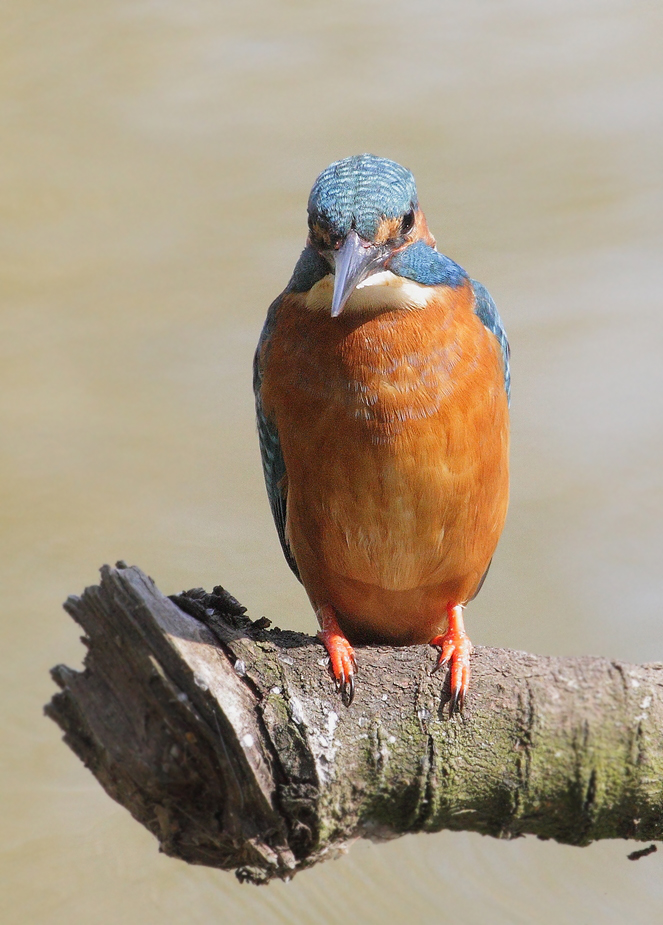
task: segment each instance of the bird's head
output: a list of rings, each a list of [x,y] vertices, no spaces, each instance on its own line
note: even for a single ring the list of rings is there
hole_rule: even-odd
[[[414,178],[411,172],[393,161],[369,154],[364,154],[346,158],[331,164],[319,175],[314,184],[308,201],[309,233],[308,244],[328,265],[334,276],[331,313],[334,318],[341,313],[355,289],[372,275],[389,270],[395,257],[416,242],[423,242],[429,248],[434,248],[435,244],[419,206]]]

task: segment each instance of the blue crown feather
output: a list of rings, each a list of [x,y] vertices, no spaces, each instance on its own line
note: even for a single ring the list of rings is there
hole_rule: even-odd
[[[360,154],[333,163],[316,178],[309,198],[308,209],[312,221],[321,220],[343,238],[354,228],[361,237],[368,241],[373,240],[378,230],[381,220],[397,218],[418,205],[417,193],[414,177],[410,171],[393,161],[370,154]]]

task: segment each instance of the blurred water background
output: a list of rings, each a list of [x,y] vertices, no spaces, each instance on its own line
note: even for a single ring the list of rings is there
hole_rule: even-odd
[[[80,665],[83,646],[60,601],[96,581],[99,565],[122,558],[147,570],[165,593],[223,582],[251,611],[302,631],[315,629],[308,603],[281,556],[264,494],[253,419],[249,364],[267,305],[286,283],[304,241],[306,196],[317,173],[334,159],[368,150],[410,166],[439,246],[491,289],[507,325],[513,349],[513,492],[508,524],[486,586],[467,614],[473,641],[553,654],[593,653],[635,661],[663,660],[663,361],[663,118],[663,6],[643,0],[463,0],[341,0],[325,4],[293,0],[98,0],[94,3],[7,0],[0,15],[0,269],[3,297],[0,318],[0,539],[2,703],[0,718],[0,891],[4,925],[173,925],[180,922],[367,923],[650,923],[663,911],[663,854],[628,863],[628,843],[601,843],[582,850],[526,839],[505,843],[466,834],[409,837],[385,846],[358,843],[347,857],[267,888],[242,887],[229,875],[160,857],[155,841],[103,792],[40,712],[53,690],[47,671],[56,662]]]

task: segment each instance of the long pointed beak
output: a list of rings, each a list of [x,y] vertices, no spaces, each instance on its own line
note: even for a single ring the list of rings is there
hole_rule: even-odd
[[[348,234],[340,249],[334,253],[335,271],[334,287],[331,310],[331,317],[337,317],[341,313],[352,293],[358,284],[369,275],[372,270],[382,263],[383,258],[382,249],[371,243],[365,241],[352,229]]]

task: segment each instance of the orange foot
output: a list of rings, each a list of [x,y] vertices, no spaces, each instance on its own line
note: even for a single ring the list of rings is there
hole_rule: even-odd
[[[463,609],[462,605],[451,602],[447,605],[448,625],[447,631],[443,634],[435,637],[430,641],[430,645],[442,647],[437,664],[431,673],[435,672],[451,661],[450,680],[451,697],[450,710],[451,715],[457,710],[462,711],[464,700],[469,686],[470,674],[470,657],[473,647],[469,638],[465,633],[462,613]]]
[[[322,628],[317,635],[324,645],[330,657],[330,665],[335,681],[337,692],[340,692],[343,703],[347,706],[351,704],[354,697],[354,677],[357,670],[357,665],[353,649],[339,626],[334,609],[331,605],[324,605],[315,612]]]

